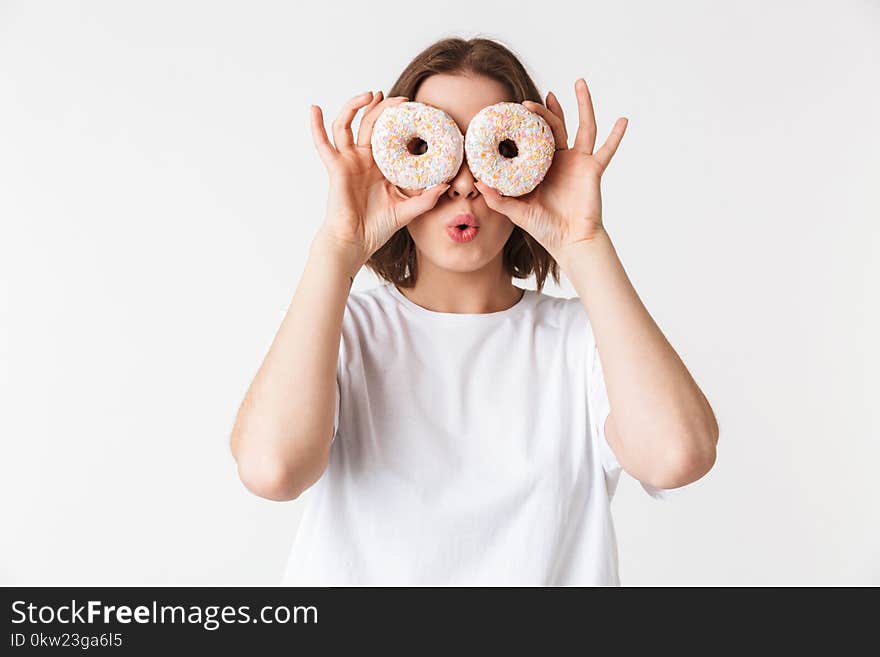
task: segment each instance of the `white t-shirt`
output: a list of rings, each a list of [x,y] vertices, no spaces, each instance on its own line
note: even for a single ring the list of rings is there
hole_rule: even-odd
[[[529,290],[511,309],[481,315],[433,312],[409,300],[390,282],[374,288],[349,294],[343,321],[337,373],[336,420],[328,467],[319,480],[299,497],[306,503],[281,584],[292,586],[524,585],[528,586],[619,585],[617,547],[610,505],[622,469],[603,434],[609,403],[591,325],[579,297],[561,298]],[[641,484],[652,497],[665,498],[669,492]]]

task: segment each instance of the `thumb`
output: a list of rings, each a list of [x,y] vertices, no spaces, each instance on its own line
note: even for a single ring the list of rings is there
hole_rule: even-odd
[[[475,181],[474,184],[480,192],[489,208],[506,216],[516,225],[523,227],[527,214],[528,207],[526,203],[516,198],[504,196],[491,187],[480,181]]]
[[[433,208],[442,194],[449,189],[450,185],[439,183],[425,189],[418,195],[401,202],[396,205],[396,215],[400,227],[410,222],[411,220]]]

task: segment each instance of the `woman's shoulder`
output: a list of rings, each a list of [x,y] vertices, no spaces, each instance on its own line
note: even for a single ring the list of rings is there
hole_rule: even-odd
[[[575,319],[580,316],[585,316],[586,312],[579,296],[570,297],[562,295],[556,295],[534,291],[536,297],[535,306],[538,311],[546,315],[552,315],[564,320],[568,320]]]
[[[393,303],[393,299],[389,289],[390,283],[383,283],[369,288],[354,290],[350,291],[348,297],[346,304],[347,310],[363,313],[373,313],[381,311]]]

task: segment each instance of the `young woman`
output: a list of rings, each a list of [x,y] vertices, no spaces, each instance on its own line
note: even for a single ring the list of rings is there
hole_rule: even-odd
[[[622,468],[655,497],[699,479],[715,464],[718,428],[710,405],[633,290],[603,224],[599,183],[625,132],[626,119],[618,119],[605,143],[595,150],[596,125],[588,87],[581,78],[574,85],[579,122],[573,141],[567,135],[562,105],[552,92],[544,103],[521,63],[505,46],[485,39],[445,39],[426,49],[408,65],[386,97],[368,92],[350,99],[333,122],[331,144],[319,106],[310,109],[314,142],[330,178],[326,216],[310,247],[307,265],[283,322],[239,410],[230,441],[242,481],[255,494],[275,501],[302,498],[307,502],[282,583],[292,585],[619,585],[616,540],[609,506]],[[424,190],[400,190],[382,177],[371,156],[370,133],[381,111],[409,99],[443,109],[463,132],[479,109],[503,101],[521,102],[551,125],[557,150],[546,178],[525,197],[504,197],[474,178],[465,161],[451,183]],[[549,273],[558,284],[560,267],[580,295],[569,300],[541,293]],[[354,275],[365,264],[386,282],[370,290],[350,292]],[[473,240],[453,239],[446,228],[464,215],[478,225]],[[511,280],[536,277],[537,290],[519,288]],[[350,126],[361,108],[364,112],[355,137]]]

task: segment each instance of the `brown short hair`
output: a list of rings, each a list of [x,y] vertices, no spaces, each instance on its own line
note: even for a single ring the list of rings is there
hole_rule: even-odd
[[[508,91],[510,102],[519,102],[526,100],[543,103],[540,93],[522,63],[512,51],[498,42],[483,38],[464,39],[460,38],[444,38],[427,47],[410,62],[387,93],[386,97],[403,96],[413,100],[423,80],[435,73],[468,73],[482,75],[500,82]],[[557,261],[530,235],[517,225],[503,248],[503,267],[514,278],[525,279],[534,273],[538,292],[542,290],[549,273],[559,285],[559,270]],[[371,256],[365,264],[380,277],[401,287],[414,287],[418,274],[415,244],[405,227],[396,232],[388,241]]]

